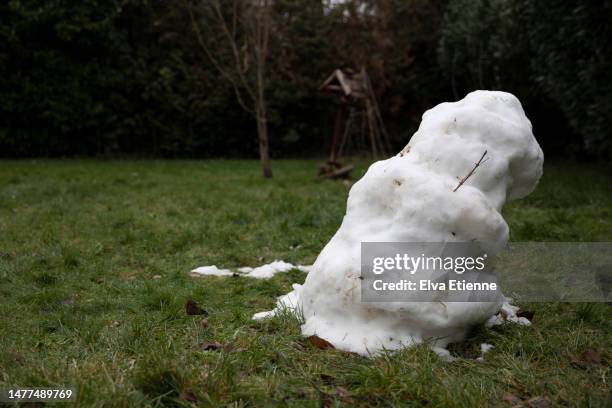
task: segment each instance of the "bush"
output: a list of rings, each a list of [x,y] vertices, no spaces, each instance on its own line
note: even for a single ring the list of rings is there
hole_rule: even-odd
[[[611,66],[612,47],[609,40],[612,36],[609,20],[612,4],[592,1],[574,5],[558,0],[547,2],[492,0],[451,0],[446,10],[439,49],[440,64],[452,86],[457,99],[473,89],[497,89],[512,92],[518,96],[534,124],[534,132],[547,152],[569,151],[603,157],[612,157],[612,144],[609,134],[612,118],[609,113],[612,106],[612,82],[605,79]],[[560,116],[565,117],[565,121],[559,121]]]

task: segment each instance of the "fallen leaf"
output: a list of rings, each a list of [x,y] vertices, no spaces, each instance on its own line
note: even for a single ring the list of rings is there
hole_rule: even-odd
[[[335,378],[329,374],[321,373],[319,376],[324,383],[329,384],[333,384],[335,380]]]
[[[207,328],[209,324],[209,323],[208,319],[204,318],[206,319],[202,319],[201,323],[204,328]]]
[[[516,313],[517,317],[523,317],[529,320],[530,321],[532,320],[535,314],[535,311],[521,310],[520,310]]]
[[[551,404],[550,400],[546,397],[540,396],[536,396],[526,401],[526,405],[531,408],[548,408],[552,405]]]
[[[203,350],[218,350],[223,348],[223,346],[221,343],[217,342],[206,342],[202,343]]]
[[[334,349],[335,347],[329,342],[315,335],[312,336],[308,337],[307,341],[308,340],[310,344],[317,348],[322,350],[329,349]]]
[[[601,354],[595,350],[591,349],[586,349],[582,354],[582,360],[589,363],[596,365],[603,365],[604,363],[604,359],[603,359]]]
[[[179,397],[180,399],[191,402],[197,402],[197,398],[195,394],[192,392],[188,390],[186,390],[181,393]]]
[[[600,353],[598,351],[591,349],[587,349],[582,353],[580,357],[572,357],[571,363],[579,368],[586,369],[590,367],[597,366],[603,366],[607,363]]]
[[[14,353],[12,357],[16,363],[22,366],[24,365],[26,360],[24,355],[20,353]]]
[[[203,315],[207,316],[208,312],[200,307],[196,302],[190,299],[186,303],[185,309],[187,315]]]
[[[203,342],[202,345],[203,349],[207,351],[223,351],[228,352],[232,350],[232,346],[233,345],[229,344],[224,345],[218,342]]]
[[[350,391],[342,387],[337,387],[334,392],[334,394],[343,400],[347,402],[353,401],[352,400],[352,395]]]
[[[506,394],[502,397],[502,400],[512,406],[515,406],[521,404],[522,402],[521,398],[513,394],[508,394],[510,393]]]

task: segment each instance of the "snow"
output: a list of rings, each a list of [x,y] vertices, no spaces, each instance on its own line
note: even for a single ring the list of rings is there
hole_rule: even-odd
[[[217,265],[207,266],[199,267],[191,271],[190,274],[193,276],[201,275],[216,276],[229,276],[233,275],[233,272],[227,269],[220,269],[215,266]]]
[[[434,347],[436,346],[432,347],[432,351],[442,360],[447,362],[451,362],[456,360],[457,359],[453,356],[451,354],[446,348],[440,347]]]
[[[394,302],[362,303],[360,282],[361,242],[453,242],[476,241],[490,256],[499,253],[508,242],[509,228],[501,213],[505,201],[524,197],[533,190],[542,174],[543,154],[532,133],[532,127],[517,98],[508,93],[493,91],[476,91],[457,102],[441,104],[424,113],[420,127],[401,154],[373,164],[362,178],[352,186],[348,197],[346,214],[339,229],[319,255],[303,285],[294,285],[293,292],[278,298],[276,310],[256,314],[255,318],[268,317],[282,309],[299,310],[305,320],[300,330],[304,336],[318,335],[339,349],[367,356],[416,344],[429,340],[439,356],[449,343],[462,340],[471,326],[482,323],[493,324],[504,320],[526,325],[526,319],[518,317],[507,299],[501,295],[495,302]],[[486,150],[486,159],[473,175],[455,192],[459,180],[469,172]],[[266,271],[257,274],[268,276]]]
[[[246,274],[246,276],[257,279],[269,279],[275,275],[276,273],[289,271],[293,269],[299,269],[299,266],[294,266],[293,264],[285,262],[281,260],[276,260],[270,263],[253,269]]]
[[[298,314],[300,313],[300,306],[299,299],[297,296],[297,294],[301,285],[297,284],[292,285],[293,290],[287,294],[279,297],[277,300],[277,306],[274,310],[261,312],[256,313],[253,317],[254,320],[258,320],[269,317],[273,317],[277,313],[281,311],[287,311]]]
[[[215,265],[198,267],[190,272],[190,276],[231,276],[235,274],[256,279],[270,279],[277,273],[287,272],[293,269],[297,269],[307,273],[310,270],[311,266],[307,265],[296,265],[280,260],[276,260],[272,262],[258,267],[243,267],[237,268],[235,273],[228,269],[218,269]]]
[[[509,322],[521,325],[530,326],[531,322],[526,318],[517,316],[517,312],[518,312],[520,308],[509,303],[513,300],[510,298],[506,298],[500,309],[499,313],[495,315],[490,317],[485,323],[485,327],[492,327],[503,324]]]
[[[481,350],[481,354],[483,355],[485,354],[493,348],[494,348],[494,346],[490,344],[486,343],[482,343],[480,346]]]
[[[494,346],[490,344],[486,343],[482,343],[481,345],[480,343],[481,355],[475,359],[478,361],[483,361],[484,359],[484,355],[494,348]]]

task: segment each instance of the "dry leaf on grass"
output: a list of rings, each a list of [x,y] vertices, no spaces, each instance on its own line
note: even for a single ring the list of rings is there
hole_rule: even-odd
[[[209,350],[219,350],[223,349],[224,346],[221,343],[217,342],[203,342],[202,345],[203,349],[208,351]]]
[[[351,402],[352,400],[352,395],[350,391],[342,387],[337,387],[334,392],[335,395],[346,402]]]
[[[203,315],[207,316],[208,312],[200,307],[196,302],[192,300],[188,300],[186,303],[185,308],[187,316],[188,315]]]
[[[205,342],[201,344],[203,345],[202,346],[205,351],[221,351],[228,352],[232,350],[232,346],[233,345],[229,344],[224,345],[218,342]]]
[[[195,394],[192,392],[188,390],[186,390],[181,393],[179,397],[182,400],[190,402],[197,402],[197,398]]]
[[[329,384],[333,384],[335,380],[335,378],[329,374],[321,373],[319,376],[324,383]]]
[[[308,342],[315,347],[322,350],[329,349],[334,349],[334,346],[329,342],[315,335],[308,337]]]
[[[579,368],[586,369],[590,367],[598,367],[607,365],[606,361],[598,351],[591,349],[587,349],[582,353],[580,357],[572,357],[571,364]]]
[[[547,408],[551,407],[551,403],[550,401],[547,397],[541,396],[536,396],[526,401],[526,406],[530,408]]]
[[[22,366],[25,364],[26,360],[24,355],[20,353],[17,352],[12,355],[13,360],[19,365]]]
[[[551,401],[547,397],[543,396],[537,396],[530,398],[526,400],[514,394],[508,393],[501,397],[503,401],[512,407],[521,408],[551,408]]]
[[[522,399],[514,394],[508,394],[505,394],[502,398],[503,401],[507,403],[511,406],[516,406],[522,404]]]

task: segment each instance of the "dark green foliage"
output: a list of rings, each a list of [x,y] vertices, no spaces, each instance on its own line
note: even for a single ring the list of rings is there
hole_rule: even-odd
[[[320,92],[318,86],[337,66],[367,67],[380,102],[382,113],[396,149],[404,145],[418,125],[423,111],[442,101],[462,97],[474,88],[499,89],[515,93],[521,100],[547,155],[570,152],[607,157],[612,151],[609,130],[612,126],[612,81],[608,80],[612,55],[611,1],[589,1],[574,5],[563,1],[447,0],[352,0],[330,10],[320,2],[308,0],[277,0],[274,4],[266,93],[268,104],[271,154],[275,156],[322,153],[331,132],[336,108],[333,98]],[[25,1],[11,0],[0,3],[0,157],[88,155],[192,156],[257,156],[255,121],[239,107],[231,85],[220,75],[198,44],[185,4],[193,2],[196,18],[208,34],[220,31],[199,12],[198,2],[149,0]],[[228,48],[213,35],[207,35],[209,45]],[[232,59],[231,52],[220,53]]]
[[[236,107],[228,88],[204,62],[193,41],[185,10],[174,3],[141,1],[96,1],[76,2],[58,0],[24,2],[12,1],[0,6],[0,124],[0,156],[76,155],[101,155],[117,153],[156,155],[209,155],[254,152],[255,141],[243,138],[241,133],[248,120]]]
[[[612,126],[612,81],[607,80],[612,64],[611,26],[612,2],[589,1],[578,4],[560,1],[451,0],[446,10],[439,50],[441,67],[445,72],[456,98],[461,98],[465,93],[475,89],[497,89],[512,92],[519,97],[534,125],[534,131],[546,153],[569,152],[612,158],[612,141],[609,130]]]
[[[118,12],[118,2],[87,2],[69,5],[74,2],[58,0],[54,1],[8,1],[0,5],[0,113],[0,154],[27,155],[81,153],[73,150],[78,146],[84,152],[93,150],[95,144],[107,145],[108,141],[103,139],[108,129],[101,126],[112,115],[107,106],[110,100],[118,99],[116,95],[107,92],[108,87],[101,88],[102,82],[115,83],[117,79],[109,75],[108,64],[114,49],[109,28]],[[101,131],[96,134],[90,134],[96,127]]]
[[[612,66],[612,1],[591,0],[574,3],[560,0],[546,1],[530,1],[524,0],[517,3],[521,14],[521,20],[526,29],[532,56],[531,65],[534,82],[559,106],[572,128],[582,138],[580,146],[590,153],[612,159],[612,139],[609,134],[612,127],[612,84],[610,77]]]

